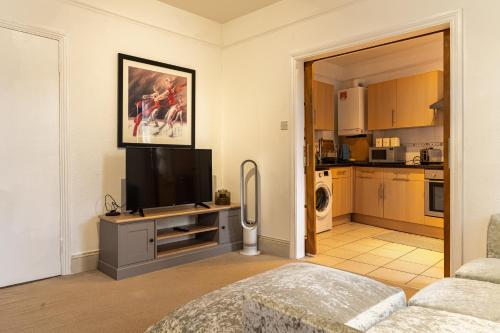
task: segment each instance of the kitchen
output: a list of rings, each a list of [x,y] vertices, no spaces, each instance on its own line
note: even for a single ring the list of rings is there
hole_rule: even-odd
[[[443,276],[445,270],[444,259],[445,219],[444,134],[447,120],[443,109],[445,53],[443,49],[445,33],[440,32],[321,60],[314,63],[312,89],[314,141],[316,155],[315,168],[315,196],[317,255],[308,260],[418,289]]]

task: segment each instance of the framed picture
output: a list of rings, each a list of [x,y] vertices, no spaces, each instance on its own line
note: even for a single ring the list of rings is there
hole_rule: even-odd
[[[152,147],[163,146],[189,148],[194,148],[195,140],[195,71],[190,69],[118,53],[118,147],[137,146]]]

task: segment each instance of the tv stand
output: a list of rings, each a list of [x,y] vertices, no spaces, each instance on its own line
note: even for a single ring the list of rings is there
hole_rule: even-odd
[[[209,209],[211,208],[207,205],[201,202],[197,202],[199,203],[195,203],[195,207],[197,207],[199,206]]]
[[[175,207],[147,210],[145,216],[136,214],[124,213],[118,216],[100,216],[99,231],[99,254],[98,269],[108,275],[117,280],[213,256],[232,251],[242,249],[243,230],[240,220],[240,208],[238,204],[228,205],[215,205],[211,203],[206,207]],[[185,219],[185,225],[179,225],[179,217],[190,217]],[[142,209],[134,211],[141,213]]]
[[[138,208],[138,209],[131,210],[130,213],[132,215],[136,213],[140,213],[138,214],[142,217],[146,217],[145,216],[144,212],[142,208]]]

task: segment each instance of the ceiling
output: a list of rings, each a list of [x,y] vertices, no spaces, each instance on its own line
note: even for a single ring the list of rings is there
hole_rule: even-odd
[[[224,23],[236,18],[247,14],[282,0],[158,0],[164,3],[190,12],[209,19],[216,21],[220,23]]]

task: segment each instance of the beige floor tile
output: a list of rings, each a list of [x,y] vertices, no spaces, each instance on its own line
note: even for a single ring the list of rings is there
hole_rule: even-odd
[[[367,238],[357,241],[357,242],[363,245],[372,246],[375,248],[379,247],[388,243],[388,242],[382,240],[371,238]]]
[[[444,270],[444,260],[442,260],[435,265],[434,266],[434,267],[443,268]]]
[[[408,261],[431,266],[436,264],[443,259],[443,253],[428,250],[424,249],[417,249],[399,258],[402,260]]]
[[[444,270],[443,268],[435,267],[436,266],[429,268],[429,269],[422,273],[422,275],[433,278],[440,279],[444,277]]]
[[[374,265],[379,266],[379,267],[384,265],[394,260],[393,258],[384,257],[373,254],[368,252],[352,258],[351,260],[358,262]]]
[[[318,244],[332,248],[336,248],[351,242],[351,241],[342,240],[327,238],[329,239],[323,239],[318,242]]]
[[[400,257],[406,254],[406,252],[398,251],[389,249],[385,249],[381,247],[380,247],[370,251],[371,253],[379,256],[391,258],[395,259]]]
[[[339,248],[334,248],[334,249],[327,251],[323,254],[341,258],[348,259],[352,258],[361,254],[360,252],[355,251],[347,249]]]
[[[333,236],[334,234],[330,231],[327,231],[317,234],[317,239],[319,240],[329,238]]]
[[[397,260],[391,262],[385,265],[384,267],[396,270],[414,274],[420,274],[429,269],[430,268],[429,266],[397,259]]]
[[[378,279],[390,281],[399,284],[404,284],[415,278],[417,276],[414,274],[412,274],[395,270],[393,270],[385,268],[380,268],[368,274],[368,276]]]
[[[347,260],[335,265],[333,267],[343,270],[358,274],[365,275],[372,271],[376,270],[379,267],[372,265],[358,262]]]
[[[403,252],[403,253],[407,253],[412,251],[416,249],[416,247],[410,246],[405,245],[396,243],[389,243],[384,245],[380,248],[386,249]]]
[[[332,249],[331,247],[324,245],[320,243],[318,243],[317,250],[317,252],[321,254],[322,253]]]
[[[413,288],[417,289],[421,289],[434,282],[438,280],[430,277],[422,276],[417,276],[416,278],[408,282],[406,285]]]
[[[313,257],[306,257],[304,260],[308,262],[319,264],[324,266],[335,267],[333,266],[342,262],[346,259],[320,254]]]
[[[365,253],[375,248],[376,247],[360,244],[359,245],[359,241],[355,241],[357,242],[352,242],[344,245],[340,247],[339,248],[351,250],[356,251],[361,253]]]

